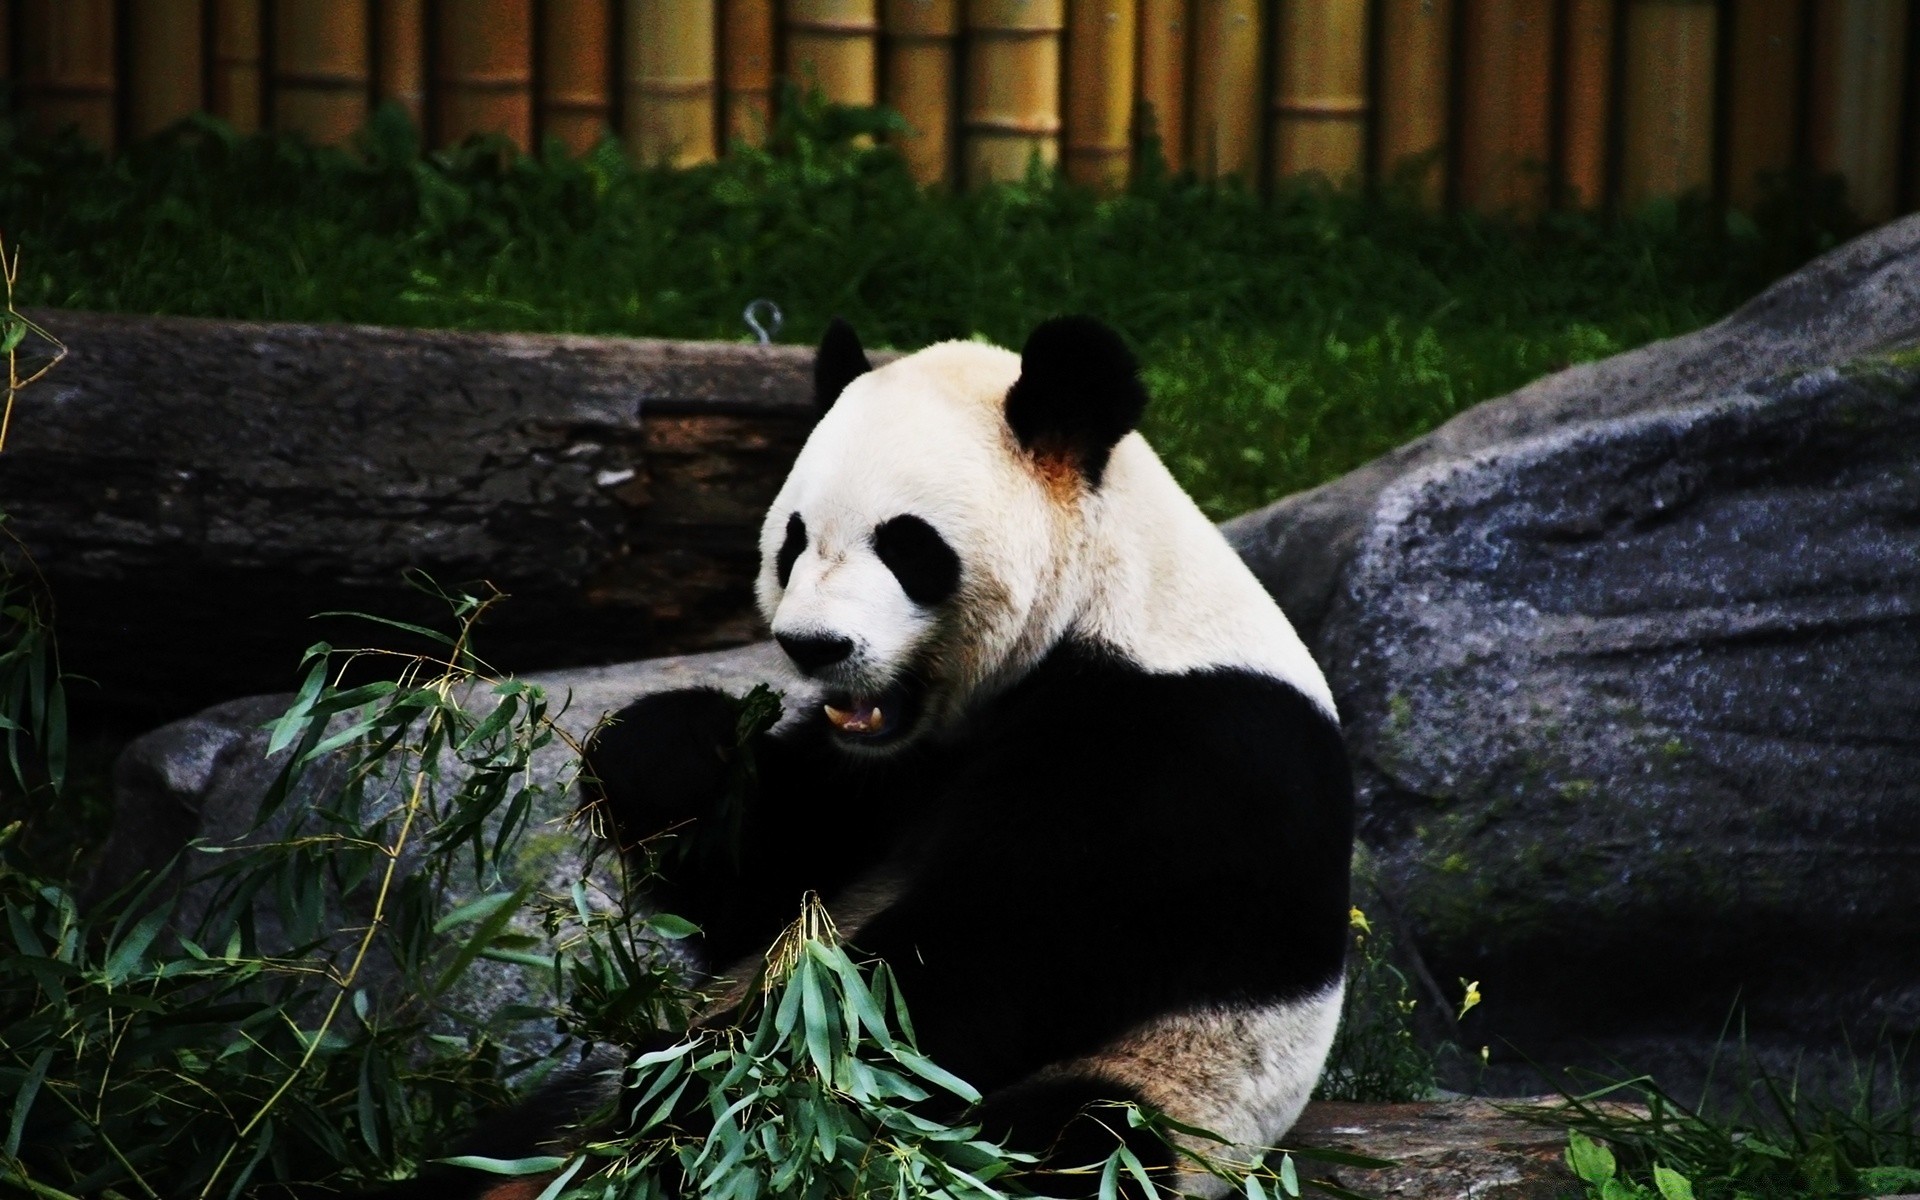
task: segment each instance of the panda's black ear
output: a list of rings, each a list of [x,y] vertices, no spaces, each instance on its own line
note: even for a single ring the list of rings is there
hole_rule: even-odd
[[[835,316],[829,324],[817,351],[814,366],[815,405],[818,413],[824,416],[850,382],[873,369],[852,326],[842,318]]]
[[[1138,363],[1119,335],[1106,325],[1088,316],[1067,316],[1045,321],[1031,333],[1022,351],[1021,374],[1006,397],[1006,419],[1022,446],[1038,458],[1069,461],[1092,485],[1098,487],[1112,447],[1137,425],[1148,399],[1138,376]]]

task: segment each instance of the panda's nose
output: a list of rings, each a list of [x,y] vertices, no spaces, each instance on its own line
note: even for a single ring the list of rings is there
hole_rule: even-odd
[[[837,636],[799,636],[776,634],[776,640],[795,665],[804,673],[810,676],[846,659],[852,651],[854,645],[850,639]]]

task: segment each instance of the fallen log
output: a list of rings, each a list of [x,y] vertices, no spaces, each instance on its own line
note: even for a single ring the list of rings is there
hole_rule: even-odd
[[[301,649],[320,638],[351,645],[369,629],[313,614],[344,609],[444,625],[445,605],[407,581],[418,570],[448,587],[485,581],[512,596],[481,627],[480,652],[501,669],[520,670],[623,660],[739,643],[755,630],[750,590],[760,518],[811,424],[809,351],[798,347],[259,323],[45,311],[31,316],[67,343],[71,354],[45,381],[20,394],[0,468],[0,508],[54,596],[65,668],[94,681],[71,695],[145,723],[184,714],[221,698],[289,687]]]

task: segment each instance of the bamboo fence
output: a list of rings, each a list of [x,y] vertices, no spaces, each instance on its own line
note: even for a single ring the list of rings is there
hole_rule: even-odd
[[[1170,169],[1268,187],[1307,175],[1338,185],[1407,185],[1429,200],[1492,211],[1629,206],[1693,191],[1747,209],[1762,203],[1774,181],[1803,170],[1841,175],[1859,214],[1875,220],[1920,207],[1920,0],[0,0],[0,73],[23,128],[44,135],[68,128],[109,149],[205,110],[241,130],[284,129],[325,143],[348,143],[378,103],[395,103],[438,145],[487,133],[531,150],[551,140],[577,154],[613,135],[643,161],[693,164],[769,136],[785,79],[843,105],[889,104],[905,121],[894,142],[918,180],[968,186],[1023,177],[1036,162],[1095,188],[1120,188],[1154,155]]]

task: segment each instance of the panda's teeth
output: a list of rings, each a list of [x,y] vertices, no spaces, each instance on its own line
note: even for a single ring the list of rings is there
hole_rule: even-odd
[[[830,723],[843,732],[856,733],[874,733],[884,728],[884,714],[878,706],[862,706],[853,711],[842,710],[830,704],[823,704],[823,710]]]

